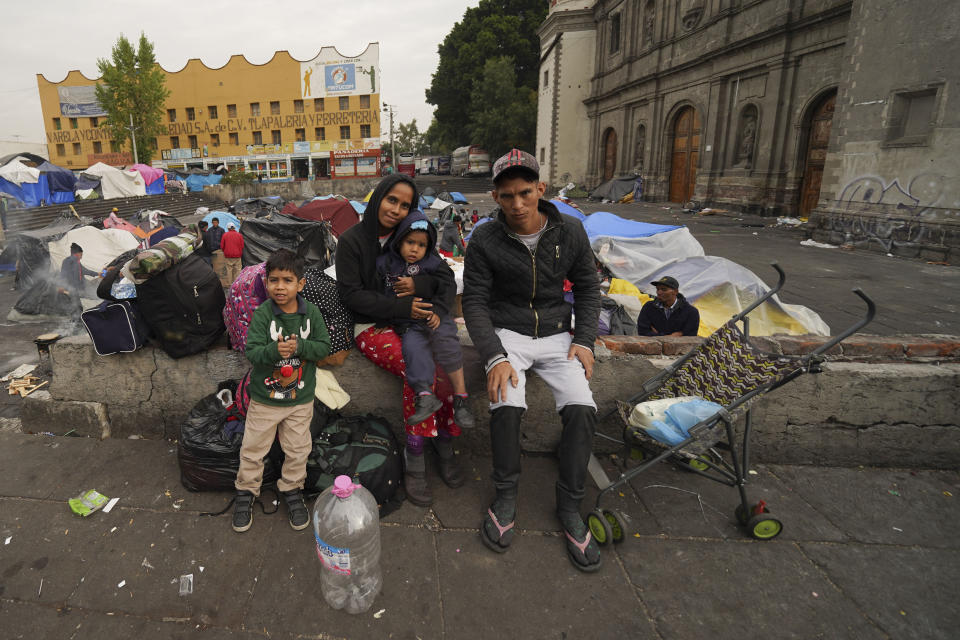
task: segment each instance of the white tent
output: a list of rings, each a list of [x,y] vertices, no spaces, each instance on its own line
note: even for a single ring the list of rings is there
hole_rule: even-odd
[[[38,169],[30,167],[24,164],[17,158],[4,165],[0,170],[0,177],[14,184],[19,185],[26,183],[35,183],[39,182],[40,172]]]
[[[83,250],[82,265],[90,270],[100,271],[115,258],[122,253],[138,247],[139,241],[133,234],[128,231],[119,229],[100,229],[90,226],[83,226],[71,230],[58,240],[48,243],[51,269],[58,272],[63,260],[70,255],[70,247],[72,243],[78,244]]]
[[[121,170],[103,163],[97,163],[87,169],[84,173],[99,176],[101,180],[101,186],[104,199],[146,195],[146,185],[142,175],[137,170]]]

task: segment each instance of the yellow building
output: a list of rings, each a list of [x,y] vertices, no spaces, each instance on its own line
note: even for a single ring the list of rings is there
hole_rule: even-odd
[[[379,43],[371,43],[360,56],[343,56],[333,47],[324,47],[314,59],[299,62],[286,51],[276,52],[270,61],[256,66],[241,55],[233,55],[225,65],[213,70],[198,59],[190,59],[181,70],[164,70],[166,86],[170,93],[164,109],[162,133],[151,142],[158,151],[153,161],[154,167],[214,169],[221,164],[254,172],[266,179],[283,180],[329,176],[376,175],[379,169],[380,129]],[[93,95],[97,79],[86,78],[80,71],[70,71],[62,81],[52,83],[39,73],[37,78],[50,159],[56,165],[79,170],[98,162],[119,165],[134,163],[128,144],[118,147],[102,124],[106,117]]]

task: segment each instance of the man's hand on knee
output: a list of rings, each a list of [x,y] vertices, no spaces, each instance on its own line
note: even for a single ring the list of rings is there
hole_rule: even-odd
[[[581,345],[575,344],[571,344],[568,353],[568,361],[576,357],[580,362],[584,368],[585,376],[587,380],[591,379],[593,371],[594,359],[594,355],[592,351]]]
[[[491,403],[506,402],[507,398],[507,387],[508,381],[515,389],[519,381],[516,371],[508,361],[503,361],[491,368],[487,375],[488,383],[488,397]]]

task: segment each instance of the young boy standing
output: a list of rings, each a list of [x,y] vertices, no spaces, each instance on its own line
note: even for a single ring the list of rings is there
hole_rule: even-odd
[[[237,491],[232,527],[237,532],[247,531],[252,524],[253,504],[260,492],[265,458],[277,435],[286,458],[277,486],[287,506],[290,525],[296,530],[305,529],[310,521],[302,495],[306,472],[306,462],[312,447],[310,431],[316,375],[316,361],[328,356],[330,344],[326,326],[318,308],[299,295],[305,284],[303,259],[288,249],[278,249],[266,261],[266,289],[269,298],[254,311],[248,331],[245,355],[253,366],[250,381],[250,399],[240,457],[240,464],[235,485]]]

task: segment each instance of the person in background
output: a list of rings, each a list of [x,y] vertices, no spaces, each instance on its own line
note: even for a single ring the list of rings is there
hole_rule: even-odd
[[[228,224],[227,232],[223,234],[220,244],[220,248],[223,252],[226,265],[226,277],[230,284],[234,282],[239,274],[242,267],[241,259],[244,247],[244,240],[241,234],[237,231],[232,223]]]
[[[220,226],[218,217],[212,217],[211,224],[207,231],[207,236],[209,239],[209,245],[211,249],[211,252],[215,251],[220,248],[220,242],[225,232],[224,228]]]
[[[637,326],[638,336],[697,336],[700,322],[700,314],[696,307],[687,302],[684,296],[679,293],[679,282],[671,276],[664,276],[650,283],[656,287],[656,298],[644,304],[638,317]]]
[[[212,265],[212,250],[208,243],[207,233],[208,227],[208,223],[204,221],[200,221],[198,226],[201,234],[202,244],[195,252],[209,265]]]
[[[70,249],[71,255],[64,259],[61,264],[59,277],[60,285],[57,292],[70,298],[71,317],[79,318],[82,308],[81,297],[84,291],[84,276],[99,276],[100,274],[82,266],[83,249],[77,243],[71,243]]]

